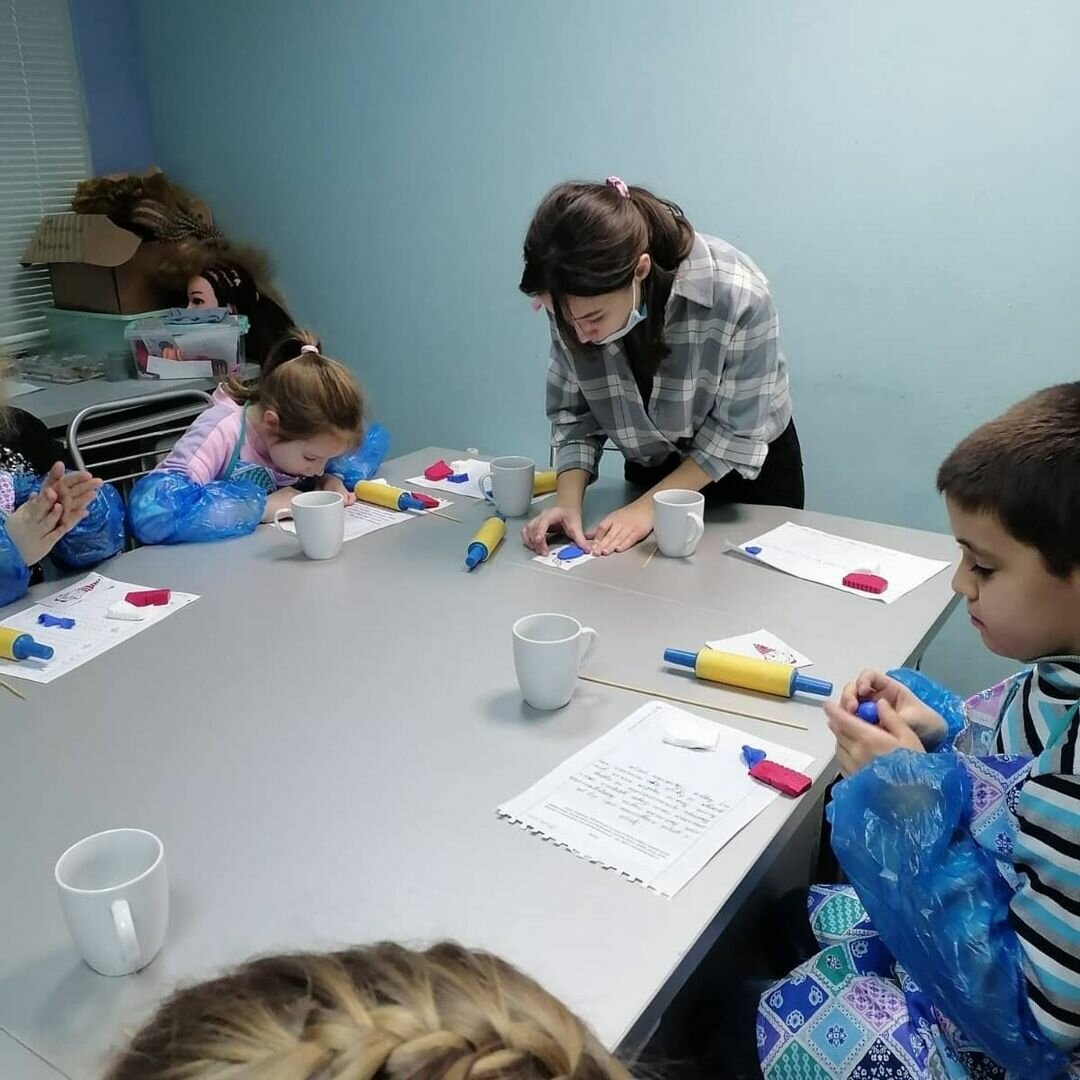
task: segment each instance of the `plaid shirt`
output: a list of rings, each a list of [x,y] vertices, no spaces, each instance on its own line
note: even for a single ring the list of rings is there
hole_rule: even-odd
[[[664,335],[672,353],[661,362],[646,410],[621,341],[590,350],[590,356],[580,359],[566,348],[551,315],[552,348],[547,383],[547,409],[558,472],[580,468],[595,477],[604,442],[609,438],[629,461],[658,466],[675,451],[695,461],[715,481],[734,470],[748,479],[756,479],[766,458],[769,444],[784,432],[791,418],[787,365],[779,346],[779,322],[766,277],[748,257],[718,238],[695,233],[693,248],[677,270],[664,315]]]

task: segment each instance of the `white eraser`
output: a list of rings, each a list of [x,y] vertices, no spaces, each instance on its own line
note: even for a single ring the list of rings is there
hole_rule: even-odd
[[[663,742],[682,748],[711,751],[715,749],[719,740],[720,726],[715,722],[680,712],[673,715],[667,725],[663,738]]]
[[[108,618],[130,621],[142,621],[146,616],[145,610],[129,603],[125,600],[121,600],[108,608],[106,613]]]

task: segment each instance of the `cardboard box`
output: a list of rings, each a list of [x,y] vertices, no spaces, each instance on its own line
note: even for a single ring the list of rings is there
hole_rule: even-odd
[[[45,216],[23,254],[23,266],[48,265],[54,303],[57,308],[113,314],[137,314],[169,307],[171,300],[168,291],[153,281],[153,274],[160,262],[163,244],[143,240],[135,234],[112,223],[104,214],[56,214]]]

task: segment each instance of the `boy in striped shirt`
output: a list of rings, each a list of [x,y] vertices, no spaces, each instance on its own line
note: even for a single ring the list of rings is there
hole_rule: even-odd
[[[758,1053],[766,1077],[872,1077],[890,1080],[1080,1076],[1080,777],[1077,770],[1080,687],[1080,382],[1044,389],[978,429],[949,454],[937,478],[962,555],[953,584],[988,649],[1031,666],[964,703],[914,672],[864,672],[842,692],[839,704],[826,706],[842,773],[855,779],[837,789],[833,806],[833,845],[853,886],[812,888],[808,908],[820,952],[762,995],[757,1024]],[[882,873],[891,839],[873,831],[892,817],[898,835],[912,832],[898,806],[919,814],[950,785],[968,801],[952,834],[946,828],[937,866],[920,866],[917,849],[894,859],[900,873]],[[876,699],[880,723],[874,727],[853,715],[860,700]],[[970,894],[965,921],[942,925],[964,900]],[[971,867],[985,867],[986,882],[970,880]],[[942,895],[917,896],[926,880]],[[919,789],[926,797],[906,802]]]

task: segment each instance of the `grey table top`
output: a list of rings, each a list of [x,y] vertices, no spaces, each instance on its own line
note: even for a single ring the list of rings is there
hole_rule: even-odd
[[[212,390],[217,384],[217,379],[201,379],[179,380],[131,379],[115,382],[99,379],[73,384],[58,384],[35,381],[30,375],[23,380],[42,386],[41,390],[13,398],[12,404],[36,416],[51,429],[64,429],[81,409],[111,401],[125,401],[164,391],[185,389]]]
[[[724,691],[661,669],[662,650],[766,626],[817,661],[812,673],[840,682],[864,664],[891,665],[908,660],[950,605],[947,572],[889,606],[811,585],[722,553],[722,535],[742,540],[787,518],[942,558],[954,556],[949,537],[769,508],[737,507],[709,531],[693,560],[644,559],[647,547],[565,572],[534,564],[512,531],[492,560],[468,575],[461,559],[484,506],[459,498],[461,525],[431,516],[350,542],[337,560],[310,564],[299,555],[292,538],[264,527],[248,538],[220,544],[140,549],[102,568],[117,579],[196,592],[202,599],[166,621],[48,686],[23,683],[28,700],[0,699],[0,758],[11,764],[0,791],[5,887],[0,892],[0,1026],[70,1077],[95,1077],[105,1056],[177,982],[200,978],[254,953],[392,938],[420,942],[447,936],[499,952],[528,971],[585,1016],[608,1045],[630,1044],[679,984],[702,941],[724,926],[763,859],[806,813],[808,800],[778,800],[744,830],[673,900],[662,899],[497,819],[495,806],[521,791],[644,702],[638,695],[585,683],[566,710],[540,715],[521,704],[513,674],[510,625],[530,611],[566,611],[600,632],[587,669],[596,675],[806,722],[807,732],[722,715],[724,723],[813,754],[812,774],[830,775],[833,742],[816,705]],[[123,824],[152,829],[165,841],[174,910],[165,949],[143,973],[119,980],[94,975],[73,952],[53,891],[52,866],[62,849],[83,835]],[[429,449],[388,464],[392,483],[453,451]],[[606,480],[589,495],[590,515],[620,502],[624,486]]]
[[[0,1075],[7,1080],[56,1080],[63,1075],[56,1070],[9,1035],[0,1030]]]

